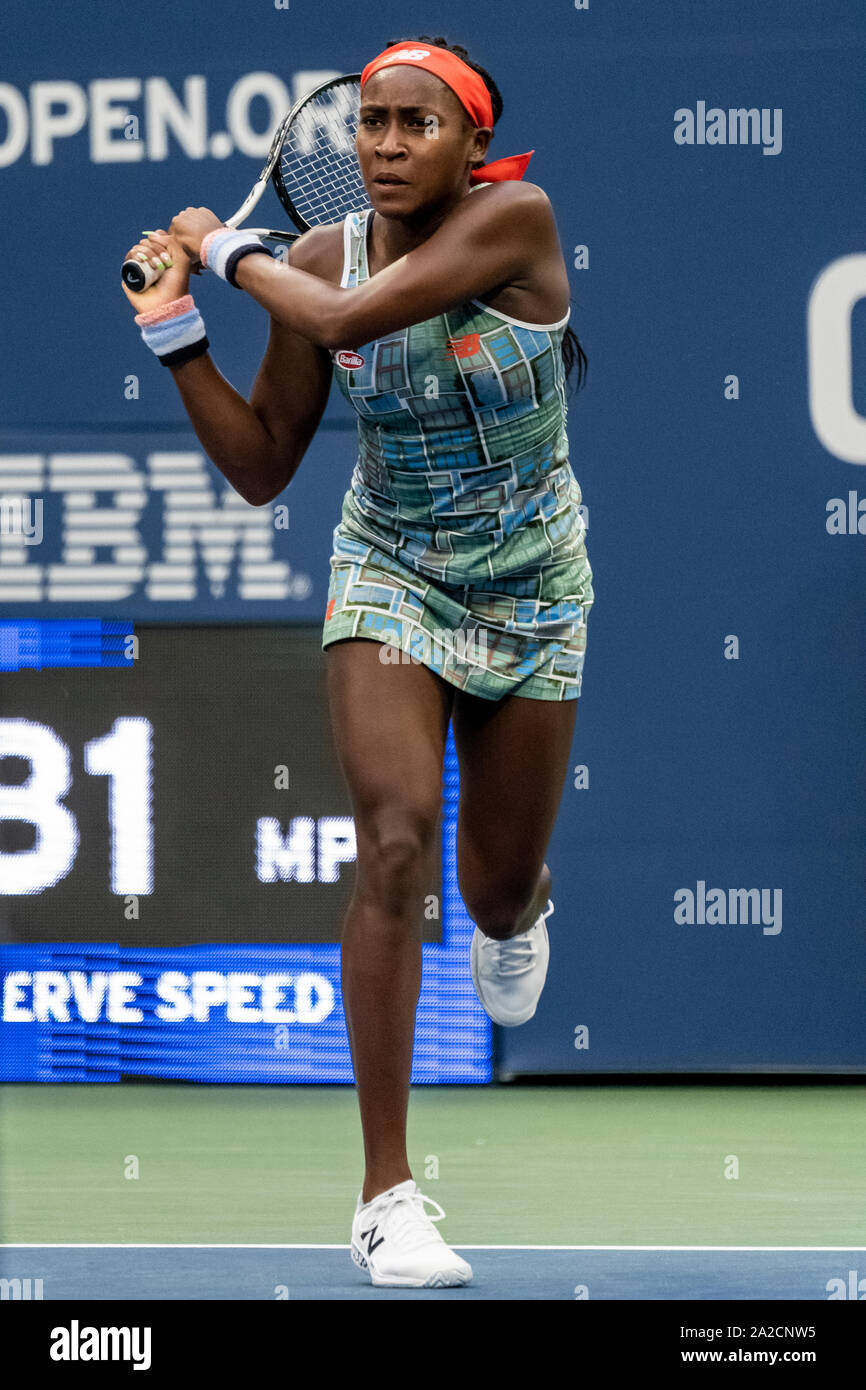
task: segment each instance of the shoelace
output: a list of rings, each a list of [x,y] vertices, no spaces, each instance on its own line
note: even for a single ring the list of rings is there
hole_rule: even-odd
[[[390,1200],[389,1221],[391,1228],[390,1235],[397,1240],[409,1251],[430,1243],[431,1237],[441,1241],[443,1237],[436,1231],[430,1231],[431,1223],[441,1221],[446,1215],[436,1200],[416,1190],[415,1193],[398,1193]],[[431,1217],[424,1209],[424,1203],[430,1203],[439,1214]]]
[[[518,976],[531,970],[535,963],[538,951],[534,926],[526,933],[500,941],[493,938],[483,938],[482,947],[492,955],[496,955],[490,948],[497,948],[498,955],[495,959],[495,969],[500,976]],[[540,915],[546,920],[553,912],[553,904],[549,899],[547,909]]]
[[[533,938],[528,934],[521,935],[500,941],[493,938],[485,938],[482,943],[482,947],[490,955],[496,957],[495,966],[497,973],[501,976],[516,976],[528,972],[534,965],[537,953],[537,947]]]

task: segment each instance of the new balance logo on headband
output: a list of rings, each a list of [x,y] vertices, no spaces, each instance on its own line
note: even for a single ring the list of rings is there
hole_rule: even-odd
[[[424,58],[430,56],[430,49],[415,48],[413,49],[403,49],[384,59],[383,64],[397,63],[408,61],[419,61]]]

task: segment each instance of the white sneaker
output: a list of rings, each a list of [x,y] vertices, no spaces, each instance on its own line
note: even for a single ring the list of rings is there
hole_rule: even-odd
[[[497,1024],[507,1027],[521,1025],[533,1017],[546,980],[549,958],[549,943],[546,920],[554,910],[552,901],[548,900],[547,908],[528,931],[503,941],[488,937],[476,927],[472,940],[470,962],[472,977],[476,993],[488,1016]]]
[[[446,1213],[433,1199],[421,1193],[413,1179],[407,1179],[363,1205],[359,1194],[352,1228],[351,1255],[356,1266],[369,1272],[373,1285],[427,1288],[461,1286],[471,1282],[472,1270],[469,1264],[447,1245],[432,1222],[442,1220]],[[431,1218],[424,1210],[424,1202],[433,1204],[439,1214]]]

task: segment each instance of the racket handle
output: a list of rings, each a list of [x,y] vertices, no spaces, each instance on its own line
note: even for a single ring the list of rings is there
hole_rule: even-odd
[[[124,284],[134,292],[141,292],[157,281],[163,275],[163,270],[153,266],[148,262],[144,263],[135,259],[124,261],[121,273]]]

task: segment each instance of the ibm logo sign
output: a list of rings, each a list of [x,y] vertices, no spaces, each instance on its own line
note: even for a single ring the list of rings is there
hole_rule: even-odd
[[[137,594],[153,601],[188,601],[197,598],[202,573],[210,597],[223,598],[231,572],[236,571],[237,596],[245,601],[307,599],[312,591],[311,579],[275,557],[275,509],[253,507],[228,486],[218,498],[203,455],[196,452],[154,452],[147,456],[143,470],[125,453],[73,453],[0,455],[0,604],[121,601]],[[39,563],[39,546],[43,538],[43,500],[57,496],[60,510],[60,555],[56,563]],[[158,535],[158,554],[142,540],[141,523],[147,506],[159,508],[159,519],[148,516],[147,536]]]

